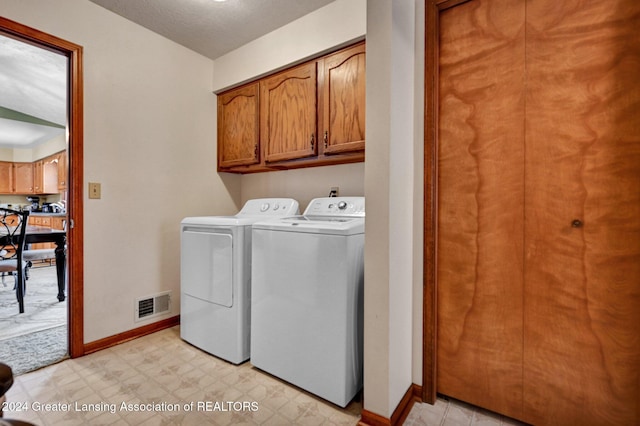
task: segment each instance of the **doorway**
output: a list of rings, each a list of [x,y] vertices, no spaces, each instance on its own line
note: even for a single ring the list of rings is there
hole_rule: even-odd
[[[82,188],[83,180],[83,107],[82,62],[82,47],[75,44],[7,19],[0,17],[0,34],[28,44],[58,53],[68,58],[67,74],[68,80],[67,91],[67,162],[68,166],[66,210],[67,214],[66,234],[67,250],[67,290],[68,354],[72,358],[84,355],[83,316],[83,194]]]

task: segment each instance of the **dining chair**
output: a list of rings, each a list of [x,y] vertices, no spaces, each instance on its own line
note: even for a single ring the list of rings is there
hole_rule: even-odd
[[[8,425],[11,426],[34,426],[34,424],[19,420],[4,419],[3,414],[3,410],[5,406],[10,407],[13,405],[7,402],[6,393],[14,383],[13,371],[9,365],[0,362],[0,426]],[[15,406],[21,406],[20,401],[15,401]]]
[[[24,314],[25,269],[25,266],[22,255],[24,250],[25,242],[25,236],[29,213],[28,211],[21,212],[5,208],[0,208],[0,271],[3,275],[7,273],[13,274],[15,278],[15,284],[16,294],[19,306],[19,312]]]

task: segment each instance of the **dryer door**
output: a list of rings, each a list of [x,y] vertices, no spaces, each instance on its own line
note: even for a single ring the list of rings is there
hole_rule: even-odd
[[[210,230],[199,228],[201,229],[185,229],[182,233],[181,268],[181,283],[182,291],[191,296],[213,303],[228,307],[233,305],[233,253],[232,234],[224,232],[224,230]]]

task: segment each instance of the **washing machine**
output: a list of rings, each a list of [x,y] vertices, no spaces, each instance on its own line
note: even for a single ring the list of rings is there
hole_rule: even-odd
[[[258,221],[270,220],[299,213],[298,202],[292,198],[250,199],[236,216],[221,216],[187,217],[181,221],[181,316],[180,334],[182,339],[209,353],[235,364],[241,363],[250,358],[251,244],[251,225]]]
[[[342,407],[346,406],[362,387],[363,337],[364,228],[365,214],[364,197],[314,198],[302,216],[288,217],[269,222],[254,222],[253,229],[251,363],[256,367]]]

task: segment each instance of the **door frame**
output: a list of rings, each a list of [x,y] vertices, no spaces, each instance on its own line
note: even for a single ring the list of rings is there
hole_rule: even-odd
[[[438,147],[439,73],[439,44],[440,14],[444,11],[471,0],[427,0],[425,7],[425,54],[424,165],[424,216],[423,293],[423,357],[422,398],[424,402],[435,403],[437,396],[437,293],[438,279],[437,275],[438,235]]]
[[[16,39],[63,55],[68,58],[68,143],[67,147],[69,176],[67,214],[69,219],[67,229],[68,312],[68,348],[70,357],[74,358],[84,355],[83,292],[83,107],[83,66],[82,61],[83,47],[5,18],[0,17],[0,33]]]

